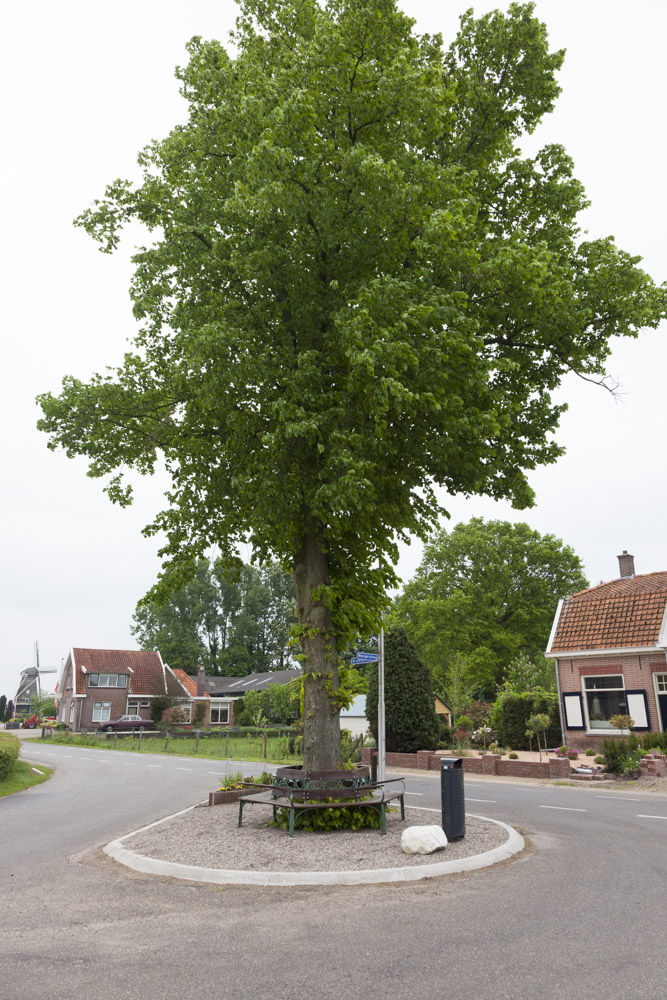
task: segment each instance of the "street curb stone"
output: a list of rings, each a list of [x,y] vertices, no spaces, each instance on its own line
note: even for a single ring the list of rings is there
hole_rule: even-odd
[[[196,808],[192,806],[111,841],[104,848],[104,852],[118,862],[134,870],[148,874],[175,877],[184,880],[229,885],[281,886],[326,885],[352,885],[412,881],[476,870],[504,861],[523,850],[525,846],[524,838],[512,827],[498,820],[480,816],[474,817],[496,824],[507,831],[508,837],[504,844],[483,853],[451,861],[436,862],[418,867],[398,867],[352,871],[306,872],[281,872],[234,870],[201,867],[162,860],[138,854],[123,846],[125,840]]]

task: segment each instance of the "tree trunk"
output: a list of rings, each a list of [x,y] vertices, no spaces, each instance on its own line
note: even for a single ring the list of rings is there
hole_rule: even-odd
[[[313,598],[313,592],[319,587],[329,585],[328,559],[312,528],[304,538],[301,548],[295,559],[293,572],[296,589],[298,622],[301,628],[301,644],[304,660],[302,664],[304,673],[304,769],[329,770],[342,767],[340,744],[339,712],[327,689],[334,693],[338,686],[337,649],[330,612],[322,602]]]

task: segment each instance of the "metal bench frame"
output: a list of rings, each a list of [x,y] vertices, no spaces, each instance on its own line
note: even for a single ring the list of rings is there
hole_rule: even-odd
[[[277,821],[277,809],[286,809],[289,814],[288,836],[293,837],[297,818],[308,811],[315,809],[348,808],[357,807],[372,808],[379,812],[381,819],[381,834],[386,836],[386,807],[391,801],[398,800],[400,804],[401,820],[405,819],[404,797],[405,791],[405,778],[399,777],[380,782],[364,784],[355,789],[353,794],[332,802],[326,802],[308,796],[309,788],[303,787],[296,790],[286,789],[285,786],[269,785],[262,786],[265,790],[259,793],[243,795],[239,799],[239,810],[238,827],[242,826],[243,807],[248,804],[269,805],[273,807],[273,820]],[[401,791],[387,791],[384,786],[392,782],[401,782],[402,786]]]

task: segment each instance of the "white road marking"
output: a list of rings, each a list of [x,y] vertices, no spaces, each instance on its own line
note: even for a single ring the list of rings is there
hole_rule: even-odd
[[[490,800],[478,798],[474,798],[466,796],[466,801],[486,803],[495,804],[498,800]]]
[[[582,808],[566,807],[561,806],[545,805],[540,805],[539,808],[558,810],[567,811],[571,811],[586,812],[587,810]]]
[[[159,765],[149,764],[148,766],[152,768],[162,768],[163,766],[164,765]]]
[[[606,799],[618,801],[625,801],[630,802],[643,801],[639,798],[635,798],[607,795],[603,794],[593,796],[599,799]]]
[[[658,819],[667,820],[667,816],[663,815],[641,814],[637,814],[637,818],[653,818]]]
[[[407,795],[418,796],[423,797],[424,793],[422,793],[411,791],[405,791],[404,794]]]
[[[192,768],[182,767],[178,767],[175,769],[186,771],[190,771],[194,770]]]

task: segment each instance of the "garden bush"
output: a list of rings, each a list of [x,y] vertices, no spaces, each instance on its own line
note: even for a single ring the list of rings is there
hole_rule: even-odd
[[[20,746],[20,742],[18,738],[11,734],[4,734],[0,736],[0,781],[5,780],[9,775],[19,757]]]
[[[545,735],[547,747],[554,747],[561,743],[560,721],[557,694],[541,690],[532,692],[519,694],[512,692],[503,692],[493,706],[491,724],[500,744],[509,745],[516,749],[529,750],[529,741],[526,735],[529,718],[538,714],[547,714],[551,721]]]
[[[299,829],[314,832],[325,832],[333,830],[351,830],[355,831],[367,828],[379,829],[381,825],[381,814],[376,808],[349,806],[344,807],[310,810],[306,810],[298,816],[296,825]],[[289,812],[279,808],[275,824],[285,830],[289,829]],[[321,801],[336,802],[335,798]],[[387,807],[387,813],[394,811],[391,807]]]

